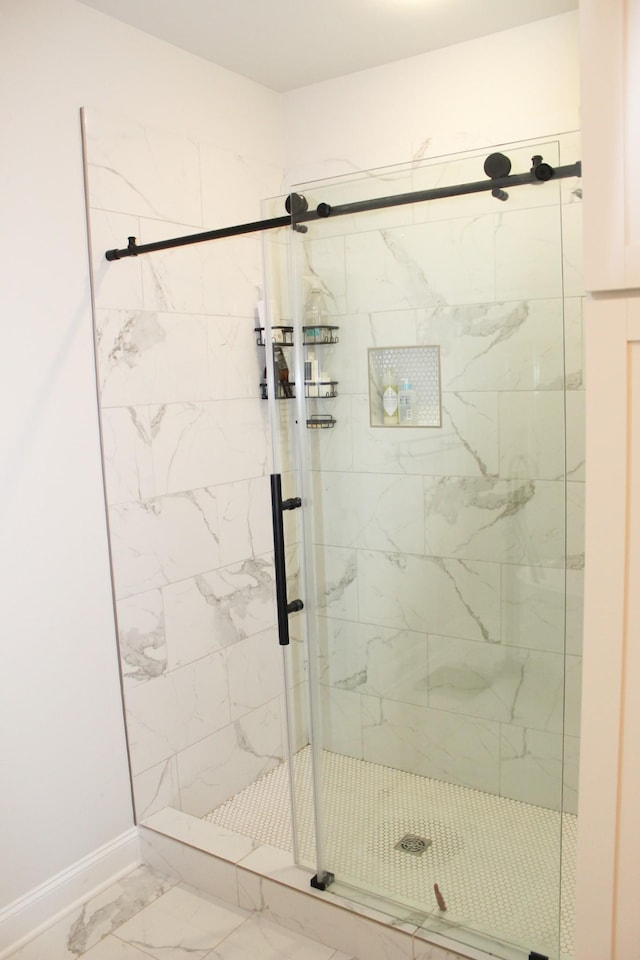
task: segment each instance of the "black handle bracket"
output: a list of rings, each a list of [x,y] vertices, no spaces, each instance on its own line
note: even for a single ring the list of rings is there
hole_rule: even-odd
[[[302,600],[298,599],[288,602],[287,597],[285,548],[283,521],[283,511],[300,508],[302,503],[300,498],[290,498],[284,501],[282,499],[281,474],[271,474],[271,496],[276,586],[276,594],[279,644],[285,646],[290,644],[288,617],[291,613],[301,611],[304,606]]]

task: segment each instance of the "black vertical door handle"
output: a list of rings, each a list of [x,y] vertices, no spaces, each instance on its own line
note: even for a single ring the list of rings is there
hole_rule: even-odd
[[[298,498],[292,498],[283,502],[282,497],[281,474],[271,474],[271,498],[274,550],[277,613],[278,625],[279,644],[283,646],[290,644],[288,618],[289,614],[303,609],[303,603],[299,598],[289,603],[287,599],[285,548],[283,521],[283,511],[300,507],[302,501]]]

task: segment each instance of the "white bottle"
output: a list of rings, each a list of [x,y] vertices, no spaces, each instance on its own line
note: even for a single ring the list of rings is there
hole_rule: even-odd
[[[307,397],[312,398],[318,397],[318,364],[313,351],[309,350],[304,366],[305,368],[305,392]]]
[[[320,327],[326,323],[327,317],[327,312],[321,287],[320,282],[316,280],[312,280],[311,291],[305,305],[305,340],[308,342],[316,342],[321,340],[321,332]]]
[[[385,365],[383,372],[382,394],[383,422],[386,425],[397,425],[399,421],[397,375],[394,367],[390,365]]]
[[[400,388],[398,400],[399,423],[403,425],[412,425],[414,421],[415,411],[415,393],[409,380],[405,378],[400,381]]]

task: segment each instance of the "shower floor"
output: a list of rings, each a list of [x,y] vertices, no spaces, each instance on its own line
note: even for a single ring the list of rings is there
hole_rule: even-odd
[[[341,755],[323,751],[323,798],[326,827],[326,868],[334,872],[337,882],[357,887],[411,909],[445,918],[448,926],[459,925],[478,934],[556,957],[559,925],[562,960],[570,960],[573,954],[573,935],[576,817]],[[203,818],[263,843],[286,850],[292,850],[288,768],[286,761]],[[294,757],[300,859],[315,870],[315,858],[310,747],[306,747]],[[416,855],[395,848],[404,834],[414,834],[433,841],[424,854]],[[433,883],[437,883],[447,905],[447,912],[441,915],[434,897]],[[560,892],[558,879],[560,856],[562,860],[562,903],[559,917]]]

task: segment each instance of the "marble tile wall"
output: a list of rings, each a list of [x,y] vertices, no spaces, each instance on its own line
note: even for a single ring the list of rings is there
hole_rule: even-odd
[[[332,750],[549,807],[576,810],[580,690],[584,476],[584,411],[579,230],[580,186],[576,180],[517,189],[505,204],[486,194],[311,224],[304,240],[304,271],[320,280],[331,319],[340,326],[340,344],[324,348],[323,362],[339,382],[339,399],[316,405],[335,413],[337,427],[310,436],[313,465],[320,673],[324,689],[323,741]],[[443,428],[371,428],[369,421],[367,347],[440,344]],[[411,181],[355,183],[370,196],[482,178],[482,160],[464,160],[411,171]],[[578,138],[568,135],[538,150],[552,163],[572,163],[579,155]],[[334,204],[347,199],[350,183],[318,189],[318,198]],[[515,173],[529,168],[532,148],[509,151]]]
[[[96,353],[110,533],[126,716],[137,814],[140,819],[169,804],[199,817],[280,761],[284,750],[283,672],[276,634],[269,490],[270,452],[266,405],[259,400],[260,363],[255,341],[256,284],[261,280],[260,240],[252,236],[185,247],[109,264],[104,258],[106,248],[126,246],[130,234],[141,243],[261,218],[261,199],[281,192],[282,171],[256,157],[241,157],[221,147],[145,127],[128,119],[88,109],[85,113],[88,195],[95,298]]]

